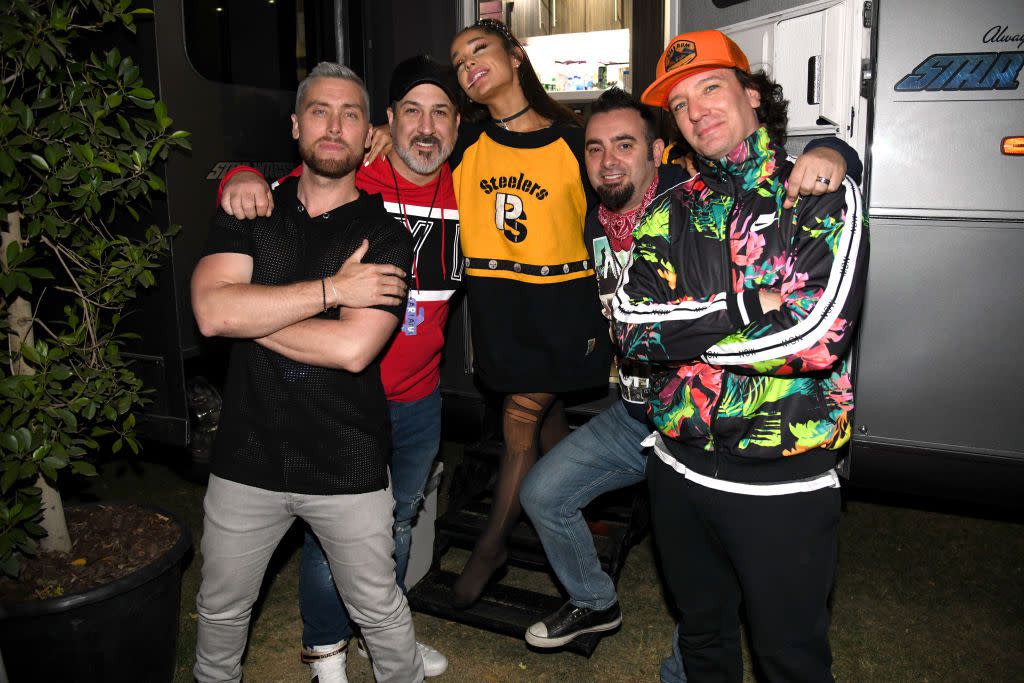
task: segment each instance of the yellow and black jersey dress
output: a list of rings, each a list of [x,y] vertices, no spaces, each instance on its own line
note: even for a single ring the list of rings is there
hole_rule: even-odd
[[[555,124],[546,129],[527,133],[509,132],[493,124],[463,123],[451,163],[460,219],[460,239],[465,262],[474,354],[478,375],[487,388],[501,392],[563,392],[607,385],[611,354],[606,321],[601,312],[592,263],[582,235],[588,205],[594,201],[583,164],[584,130],[577,126]]]

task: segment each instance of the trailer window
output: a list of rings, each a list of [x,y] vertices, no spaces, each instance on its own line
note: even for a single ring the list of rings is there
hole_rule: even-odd
[[[323,21],[331,16],[333,3],[326,0],[185,0],[183,4],[186,51],[189,61],[202,76],[210,80],[226,83],[284,90],[295,90],[298,83],[319,60],[335,58],[332,45],[325,45],[318,30]]]

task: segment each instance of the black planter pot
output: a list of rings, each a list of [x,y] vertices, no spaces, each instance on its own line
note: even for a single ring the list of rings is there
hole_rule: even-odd
[[[181,533],[175,545],[156,561],[111,584],[69,596],[12,605],[0,605],[0,646],[9,681],[75,681],[79,683],[170,682],[174,675],[183,558],[192,545],[190,531],[176,515],[152,506],[145,508],[167,516],[176,523]]]

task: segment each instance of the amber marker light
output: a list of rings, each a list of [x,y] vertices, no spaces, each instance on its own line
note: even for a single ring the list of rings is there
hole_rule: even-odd
[[[1002,139],[1001,148],[1002,154],[1009,155],[1024,156],[1024,136],[1010,136]]]

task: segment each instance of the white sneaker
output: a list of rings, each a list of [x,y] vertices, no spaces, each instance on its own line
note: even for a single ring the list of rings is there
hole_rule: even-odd
[[[448,661],[447,657],[434,648],[423,643],[417,642],[417,648],[422,658],[424,669],[424,675],[427,677],[435,677],[445,673],[448,667]]]
[[[424,669],[424,675],[427,677],[435,677],[445,673],[448,667],[448,661],[447,657],[435,649],[423,643],[417,642],[416,644],[422,660]],[[368,658],[368,653],[364,641],[361,637],[357,641],[357,651],[363,658]]]
[[[314,646],[310,648],[303,648],[300,654],[300,658],[303,663],[310,664],[310,683],[348,683],[346,672],[347,652],[348,641],[342,641],[333,645],[319,646]]]

